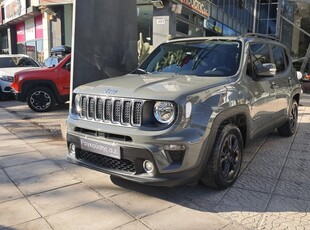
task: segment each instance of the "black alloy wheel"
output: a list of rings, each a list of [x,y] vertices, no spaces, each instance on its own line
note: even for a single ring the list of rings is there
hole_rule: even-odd
[[[208,186],[219,189],[224,189],[232,185],[236,180],[239,174],[241,167],[242,163],[243,147],[243,142],[242,135],[238,127],[232,124],[228,124],[221,130],[214,143],[213,148],[211,154],[201,178],[202,183]]]
[[[277,128],[278,132],[280,136],[289,137],[293,135],[296,131],[297,130],[298,114],[298,104],[296,100],[293,100],[289,110],[289,117],[287,121],[281,126]]]

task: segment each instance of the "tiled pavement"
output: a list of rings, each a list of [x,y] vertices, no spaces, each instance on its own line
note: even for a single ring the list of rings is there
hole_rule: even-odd
[[[66,161],[66,143],[40,127],[29,120],[24,120],[0,107],[0,229],[140,229],[297,229],[310,229],[310,141],[310,103],[306,104],[300,108],[298,132],[293,137],[283,138],[274,133],[257,141],[245,149],[243,169],[238,181],[229,189],[222,191],[211,190],[200,185],[194,187],[184,186],[172,188],[162,188],[145,186],[128,182],[82,167],[71,164]]]

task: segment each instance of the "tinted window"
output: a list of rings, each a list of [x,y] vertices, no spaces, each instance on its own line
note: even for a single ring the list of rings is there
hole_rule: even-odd
[[[278,46],[273,46],[272,51],[274,60],[274,64],[275,64],[277,69],[277,73],[281,72],[285,70],[285,63],[283,51],[283,48]]]
[[[0,68],[5,68],[22,67],[36,67],[40,66],[32,59],[27,57],[3,57],[1,58],[0,59]]]
[[[140,68],[154,74],[158,73],[169,72],[186,75],[209,76],[227,76],[234,75],[237,71],[239,67],[241,47],[241,43],[237,41],[192,41],[190,42],[182,42],[163,44],[156,48],[146,60],[141,64]]]
[[[250,76],[254,76],[254,74],[256,71],[258,65],[266,63],[271,63],[271,60],[269,48],[268,44],[251,44],[250,47],[249,54],[250,58],[248,60],[247,70],[247,74]]]

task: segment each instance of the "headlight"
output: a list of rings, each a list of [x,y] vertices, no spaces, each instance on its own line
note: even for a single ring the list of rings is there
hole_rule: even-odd
[[[82,110],[81,107],[81,95],[77,94],[76,94],[74,98],[74,102],[75,108],[77,113],[80,114]]]
[[[166,102],[160,101],[162,102],[156,102],[154,106],[154,115],[157,121],[164,124],[168,124],[172,122],[174,120],[175,116],[175,108],[172,102]]]
[[[15,77],[11,76],[2,75],[1,77],[0,75],[0,79],[4,81],[11,82],[15,81],[14,80],[14,78]]]

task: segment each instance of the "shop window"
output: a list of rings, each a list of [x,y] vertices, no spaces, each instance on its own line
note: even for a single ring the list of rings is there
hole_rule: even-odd
[[[265,20],[259,20],[258,27],[258,32],[262,34],[267,34],[267,22],[269,21]]]
[[[276,34],[276,20],[269,20],[268,23],[268,33],[269,35],[273,35]]]
[[[261,4],[260,7],[259,15],[259,19],[267,19],[268,17],[268,5],[266,4]]]
[[[34,59],[36,59],[36,55],[35,53],[36,49],[35,45],[35,41],[30,41],[32,42],[26,42],[26,54]]]
[[[26,52],[25,48],[25,44],[24,43],[20,43],[18,44],[17,45],[17,52],[20,54],[25,54]]]
[[[189,28],[188,24],[183,22],[179,20],[177,20],[176,27],[176,31],[186,35],[188,35],[189,30],[188,26]]]
[[[276,18],[277,16],[277,10],[278,4],[270,4],[269,14],[269,18]]]

